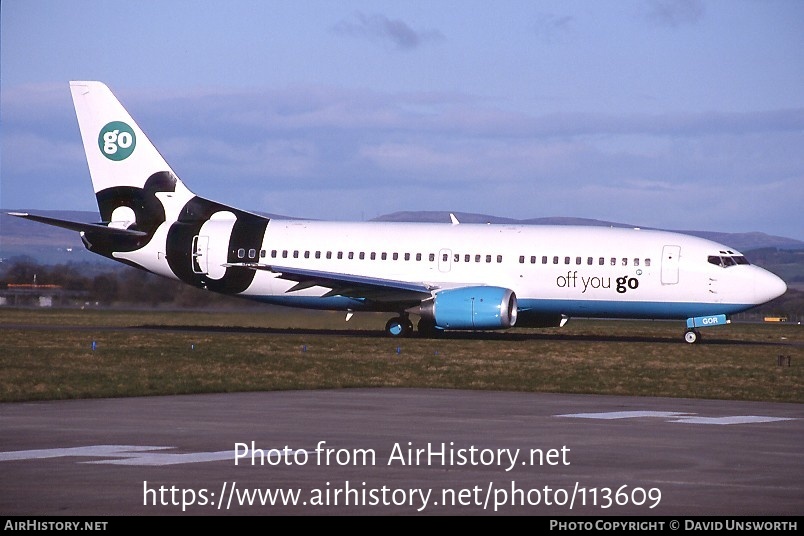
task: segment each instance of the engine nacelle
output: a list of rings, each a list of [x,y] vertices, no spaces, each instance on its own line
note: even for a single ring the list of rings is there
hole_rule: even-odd
[[[445,329],[505,329],[515,326],[518,312],[516,295],[512,290],[504,288],[488,286],[478,286],[443,290],[435,294],[433,298],[423,303],[418,312],[421,316],[434,322],[437,327]]]

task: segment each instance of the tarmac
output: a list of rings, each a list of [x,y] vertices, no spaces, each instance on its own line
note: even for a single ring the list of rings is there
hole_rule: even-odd
[[[0,404],[0,512],[8,516],[78,516],[413,515],[662,516],[797,516],[804,512],[804,404],[637,397],[476,391],[380,388],[216,394]]]

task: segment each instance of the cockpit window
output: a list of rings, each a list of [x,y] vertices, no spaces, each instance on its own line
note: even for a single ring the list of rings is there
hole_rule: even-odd
[[[744,256],[740,255],[709,255],[708,258],[708,262],[711,264],[722,267],[727,268],[731,266],[741,265],[746,265],[750,264]]]

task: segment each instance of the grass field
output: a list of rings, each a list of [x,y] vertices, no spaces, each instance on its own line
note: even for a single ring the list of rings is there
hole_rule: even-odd
[[[236,312],[115,311],[26,309],[0,308],[0,402],[16,401],[272,390],[375,387],[409,387],[632,395],[791,402],[804,403],[804,326],[789,324],[735,324],[703,330],[703,343],[691,346],[682,341],[683,322],[608,321],[572,320],[563,328],[477,333],[456,333],[437,339],[389,339],[381,333],[388,315],[358,314],[347,324],[342,314],[268,308]]]

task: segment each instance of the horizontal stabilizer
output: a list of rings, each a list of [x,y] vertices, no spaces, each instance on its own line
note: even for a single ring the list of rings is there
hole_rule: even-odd
[[[76,222],[17,212],[8,212],[9,215],[31,220],[49,225],[63,228],[79,232],[122,236],[139,237],[148,236],[145,232],[114,227],[110,227],[103,223],[88,223]]]

